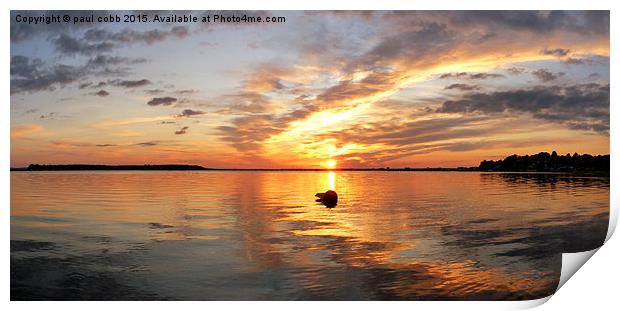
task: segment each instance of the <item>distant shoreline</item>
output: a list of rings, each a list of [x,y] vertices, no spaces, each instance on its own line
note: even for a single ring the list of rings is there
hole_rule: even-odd
[[[288,171],[293,172],[328,172],[332,171],[339,172],[364,171],[397,172],[474,172],[499,173],[535,173],[566,175],[599,177],[610,176],[609,171],[538,171],[532,170],[514,171],[494,171],[482,170],[477,167],[437,168],[366,168],[338,168],[334,169],[318,168],[256,168],[252,169],[234,168],[210,168],[197,165],[181,165],[177,164],[157,165],[81,165],[70,164],[66,165],[32,165],[28,167],[11,167],[9,171],[25,171],[29,172],[46,171],[245,171],[284,172]]]
[[[209,168],[198,165],[180,164],[160,164],[126,165],[76,164],[31,164],[27,167],[15,168],[11,167],[10,171],[421,171],[478,172],[551,173],[587,176],[610,176],[610,155],[598,155],[594,156],[587,154],[580,155],[576,153],[562,156],[553,151],[552,153],[542,152],[537,154],[521,156],[514,154],[502,160],[483,160],[478,167],[467,167],[445,168],[440,167],[412,168],[408,167],[400,168],[383,167],[379,168],[262,168],[249,169],[237,168]]]

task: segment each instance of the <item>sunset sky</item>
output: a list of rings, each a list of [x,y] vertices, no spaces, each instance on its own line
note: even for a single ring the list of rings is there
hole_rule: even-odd
[[[48,12],[11,12],[11,166],[24,166],[33,163],[147,164],[182,163],[221,168],[322,168],[333,162],[338,167],[440,167],[477,166],[481,160],[502,158],[511,154],[547,152],[609,154],[609,12],[468,11],[366,12],[320,11],[229,12],[224,15],[285,16],[285,23],[216,24],[212,23],[58,24],[31,25],[15,22],[16,15],[39,16]],[[215,12],[174,12],[203,16]],[[107,16],[110,12],[98,11],[95,15]]]

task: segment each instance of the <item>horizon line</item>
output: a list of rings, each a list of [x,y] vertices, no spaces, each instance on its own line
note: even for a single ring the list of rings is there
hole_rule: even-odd
[[[478,169],[480,166],[437,167],[384,167],[353,167],[331,168],[301,168],[297,167],[287,168],[245,168],[223,167],[210,167],[194,164],[181,164],[177,163],[157,164],[89,164],[81,163],[59,164],[33,164],[35,163],[24,166],[11,166],[10,170],[27,170],[29,167],[34,165],[39,166],[65,167],[78,166],[103,167],[109,167],[113,168],[124,167],[133,167],[137,168],[142,167],[163,167],[168,166],[189,169],[190,171],[193,167],[196,170],[230,170],[241,171],[264,170],[283,171],[281,170],[302,171],[328,171],[351,170],[401,170],[448,169],[456,170],[473,169]]]

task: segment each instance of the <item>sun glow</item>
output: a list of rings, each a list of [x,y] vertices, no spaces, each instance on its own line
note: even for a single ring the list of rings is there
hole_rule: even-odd
[[[331,159],[325,162],[325,166],[330,169],[334,169],[335,168],[337,163],[336,160]]]
[[[335,173],[332,171],[331,170],[328,174],[328,186],[329,190],[331,190],[335,191]]]

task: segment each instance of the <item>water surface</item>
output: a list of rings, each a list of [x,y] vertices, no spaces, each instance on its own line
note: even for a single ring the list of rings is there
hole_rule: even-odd
[[[467,172],[241,172],[225,171],[177,172],[98,172],[11,172],[11,299],[96,300],[170,299],[175,300],[292,300],[296,299],[351,300],[403,299],[410,300],[533,299],[551,295],[557,286],[561,265],[561,253],[588,250],[602,245],[607,230],[609,206],[609,177],[577,177],[549,174],[510,174]],[[315,202],[314,193],[334,189],[339,193],[339,204],[331,209]]]

